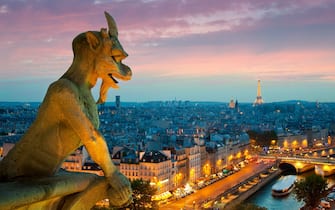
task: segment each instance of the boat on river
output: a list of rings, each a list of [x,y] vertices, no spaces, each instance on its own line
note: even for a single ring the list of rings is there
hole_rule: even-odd
[[[283,196],[287,195],[293,190],[295,182],[297,179],[298,178],[294,175],[290,175],[286,176],[282,176],[272,187],[272,195],[275,196]]]

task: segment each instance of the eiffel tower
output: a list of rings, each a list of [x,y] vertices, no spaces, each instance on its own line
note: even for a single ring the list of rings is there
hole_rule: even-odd
[[[264,102],[261,95],[261,89],[260,80],[258,80],[257,89],[257,96],[255,101],[254,102],[254,106],[263,104]]]

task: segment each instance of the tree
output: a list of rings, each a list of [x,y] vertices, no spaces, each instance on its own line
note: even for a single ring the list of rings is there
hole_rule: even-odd
[[[325,192],[327,185],[327,180],[322,177],[318,175],[312,174],[312,175],[308,176],[304,179],[297,182],[296,181],[295,187],[293,192],[295,196],[298,201],[304,201],[305,203],[305,208],[310,207],[316,207],[323,196],[324,191]]]
[[[234,210],[267,210],[267,208],[259,206],[255,204],[249,203],[245,204],[239,204],[234,207]]]
[[[137,210],[154,209],[158,209],[158,205],[156,201],[152,201],[151,198],[156,192],[156,188],[155,188],[150,185],[150,181],[146,181],[141,179],[137,179],[131,182],[131,186],[133,191],[133,203],[128,207],[131,209]]]
[[[141,179],[137,179],[131,182],[131,186],[133,193],[133,203],[126,207],[121,208],[105,207],[95,206],[90,210],[113,210],[120,209],[127,210],[125,209],[140,210],[156,210],[158,209],[158,205],[156,201],[152,201],[151,198],[156,192],[156,188],[155,188],[150,185],[150,181],[146,181]]]

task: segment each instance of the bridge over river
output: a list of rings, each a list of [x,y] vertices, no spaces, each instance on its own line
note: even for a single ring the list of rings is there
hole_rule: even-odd
[[[295,156],[288,156],[284,157],[280,156],[270,156],[266,155],[268,156],[261,156],[258,158],[263,159],[274,159],[277,161],[278,167],[282,169],[283,170],[291,169],[295,170],[298,174],[301,173],[314,169],[316,174],[324,176],[328,176],[334,174],[335,172],[335,160],[334,158],[326,157],[317,157],[301,156],[303,157]]]

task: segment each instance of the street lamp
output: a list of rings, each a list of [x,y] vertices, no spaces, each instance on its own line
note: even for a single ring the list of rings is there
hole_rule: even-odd
[[[207,164],[205,164],[204,168],[204,172],[206,177],[209,176],[210,172],[210,166],[207,162]]]
[[[228,159],[229,163],[232,161],[233,157],[233,155],[231,154]]]
[[[220,159],[218,160],[217,160],[215,172],[217,172],[217,171],[222,169],[222,160]]]
[[[195,170],[193,167],[190,171],[190,177],[192,182],[195,182]]]
[[[180,171],[177,175],[177,186],[179,187],[181,179],[182,179],[182,174]]]
[[[241,152],[238,152],[236,156],[238,160],[240,157],[241,159]]]
[[[226,154],[226,168],[228,165],[228,145],[226,142],[225,146]]]
[[[247,148],[244,152],[244,157],[245,159],[249,159],[249,152]]]
[[[175,174],[174,179],[175,188],[179,187],[178,186],[178,174]]]

